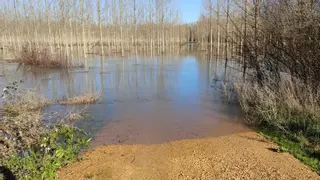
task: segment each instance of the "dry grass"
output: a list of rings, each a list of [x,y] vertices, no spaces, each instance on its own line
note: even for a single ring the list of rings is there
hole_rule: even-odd
[[[320,118],[320,107],[319,102],[320,98],[319,93],[314,93],[311,88],[303,84],[298,82],[294,83],[290,80],[282,80],[278,88],[274,87],[274,83],[265,83],[262,87],[257,83],[253,83],[249,82],[242,84],[243,83],[238,83],[235,85],[239,100],[242,107],[244,111],[248,113],[254,110],[270,114],[270,118],[277,115],[277,110],[286,108],[298,111],[302,111],[313,115]]]
[[[233,97],[234,92],[233,87],[233,86],[230,82],[222,81],[221,80],[221,85],[222,97],[223,97],[229,102],[231,102]]]
[[[100,91],[95,93],[86,93],[72,98],[68,98],[63,100],[58,101],[58,104],[63,105],[72,105],[87,104],[91,104],[95,103],[100,99],[101,95]]]
[[[72,106],[71,109],[68,110],[65,115],[62,116],[60,121],[59,123],[61,124],[66,123],[70,124],[68,123],[73,123],[73,122],[78,120],[83,119],[88,116],[87,115],[85,112],[87,110],[87,106],[83,107],[80,109],[79,109],[74,106]]]
[[[68,119],[68,121],[75,121],[83,118],[84,116],[80,113],[70,113]]]
[[[14,91],[7,94],[0,105],[0,159],[7,157],[12,154],[19,152],[28,148],[39,140],[40,137],[47,133],[48,133],[49,129],[44,122],[44,117],[41,110],[46,106],[52,105],[52,103],[47,99],[34,90],[29,90],[25,91]],[[69,99],[60,102],[60,104],[70,105],[77,104],[88,104],[96,102],[100,98],[100,93],[88,93],[83,95],[82,95]],[[85,117],[84,110],[80,113],[72,112],[68,112],[59,122],[66,124]]]
[[[292,81],[287,79],[280,82],[266,82],[262,85],[250,82],[237,84],[236,89],[240,104],[246,116],[247,122],[258,127],[262,134],[280,145],[279,152],[289,152],[302,162],[308,165],[320,173],[320,102],[319,89],[312,88],[302,83],[296,79]]]
[[[54,124],[46,123],[48,120],[43,113],[42,108],[52,104],[52,103],[37,92],[33,90],[24,91],[20,91],[17,82],[15,82],[6,86],[3,90],[0,103],[0,179],[3,179],[4,172],[2,167],[6,167],[19,179],[23,178],[30,179],[55,179],[55,173],[58,168],[74,160],[81,149],[87,146],[90,139],[86,138],[81,138],[87,134],[81,130],[66,126],[66,124],[72,124],[73,121],[86,117],[84,113],[67,113],[65,117],[67,119],[62,119]],[[62,117],[56,116],[60,119]]]
[[[31,146],[33,144],[44,134],[49,130],[44,126],[43,122],[43,118],[41,112],[41,108],[50,104],[48,100],[34,91],[29,89],[29,91],[19,92],[14,94],[7,97],[4,102],[0,104],[0,107],[2,114],[0,121],[0,159],[4,158],[11,154],[16,153]]]
[[[36,111],[39,110],[44,107],[50,105],[50,101],[40,94],[39,94],[33,90],[27,90],[29,91],[20,92],[6,99],[6,101],[2,104],[0,109],[6,113],[7,115],[9,114],[14,116],[20,114],[24,112]]]
[[[66,55],[62,54],[50,54],[48,50],[44,49],[45,50],[41,50],[34,48],[30,50],[26,48],[24,48],[21,52],[19,57],[17,61],[22,64],[34,66],[44,68],[62,68],[79,67],[83,67],[83,65],[78,63],[78,64],[75,63],[69,59]]]
[[[256,126],[264,128],[269,128],[283,133],[300,141],[304,144],[313,146],[314,147],[320,147],[320,101],[319,90],[315,91],[311,88],[296,80],[295,83],[290,80],[282,80],[277,88],[272,82],[266,83],[262,86],[256,83],[247,82],[243,84],[239,83],[235,85],[239,100],[241,106],[246,115],[247,122]]]

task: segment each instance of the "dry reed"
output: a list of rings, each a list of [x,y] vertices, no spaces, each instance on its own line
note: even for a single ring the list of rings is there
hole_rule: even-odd
[[[22,64],[44,68],[64,68],[79,67],[83,67],[83,65],[79,63],[78,64],[69,59],[67,55],[61,54],[50,54],[49,50],[44,49],[40,49],[32,48],[30,49],[32,50],[25,48],[21,51],[20,56],[16,61]]]
[[[270,128],[286,134],[299,140],[303,139],[305,144],[312,144],[315,146],[319,146],[320,132],[320,98],[319,93],[315,93],[314,89],[305,85],[297,80],[293,81],[288,79],[286,80],[282,80],[277,87],[271,82],[266,82],[262,85],[253,82],[239,83],[234,86],[237,92],[239,101],[242,108],[246,115],[247,122],[253,125],[264,128]]]
[[[101,95],[101,93],[100,92],[97,92],[93,93],[88,93],[82,94],[78,96],[70,98],[67,98],[63,100],[58,101],[58,104],[63,105],[73,105],[86,104],[90,104],[95,103],[100,99]]]

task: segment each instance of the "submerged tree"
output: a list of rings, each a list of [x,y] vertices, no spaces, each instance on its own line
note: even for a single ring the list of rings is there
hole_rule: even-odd
[[[156,48],[163,53],[168,48],[179,48],[181,44],[180,40],[185,39],[185,34],[176,32],[182,32],[188,27],[178,21],[174,20],[174,15],[178,10],[171,5],[169,0],[151,0],[147,3],[143,1],[115,0],[96,0],[92,1],[86,0],[70,0],[62,1],[46,0],[42,1],[14,0],[0,1],[0,22],[2,25],[0,35],[0,47],[7,52],[18,53],[22,48],[31,50],[32,48],[42,50],[48,50],[52,54],[60,53],[72,58],[74,54],[74,49],[81,50],[82,56],[86,59],[88,53],[97,53],[102,54],[119,52],[123,55],[128,52],[146,51],[147,46],[151,52]]]

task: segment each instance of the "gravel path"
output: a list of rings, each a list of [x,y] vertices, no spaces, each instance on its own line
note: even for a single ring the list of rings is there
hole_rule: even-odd
[[[129,179],[138,180],[146,180],[161,179],[165,180],[172,179],[206,179],[210,180],[215,179],[281,179],[285,180],[294,179],[300,180],[309,179],[320,179],[318,175],[289,154],[287,153],[276,153],[270,149],[278,147],[274,144],[269,142],[259,135],[253,132],[249,132],[233,135],[214,138],[185,140],[151,145],[108,145],[99,147],[87,153],[83,156],[84,160],[70,165],[60,170],[59,175],[59,179],[64,180],[97,179],[101,180],[108,179],[125,180]]]

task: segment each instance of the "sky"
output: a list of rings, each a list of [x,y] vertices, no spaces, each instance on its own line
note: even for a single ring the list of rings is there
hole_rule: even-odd
[[[202,6],[202,0],[178,0],[178,4],[182,18],[183,22],[188,23],[196,22],[198,19],[200,15]]]

